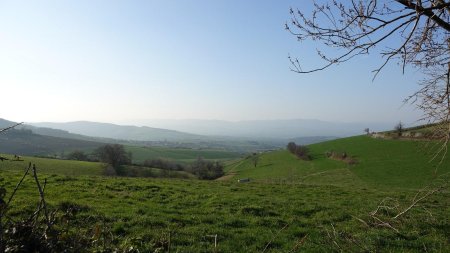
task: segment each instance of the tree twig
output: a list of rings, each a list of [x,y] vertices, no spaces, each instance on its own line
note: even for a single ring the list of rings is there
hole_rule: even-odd
[[[25,122],[19,122],[21,123],[16,123],[15,125],[2,129],[0,129],[0,133],[7,131],[11,129],[24,123]]]
[[[289,223],[288,223],[278,231],[266,245],[262,252],[263,253],[265,252],[276,237],[285,229],[289,226]]]
[[[44,210],[44,214],[46,219],[46,221],[48,228],[50,228],[52,224],[51,224],[48,212],[47,206],[45,201],[44,192],[37,176],[36,166],[33,163],[33,174],[40,196],[42,202],[42,206]]]
[[[5,212],[16,193],[19,188],[27,175],[28,175],[31,168],[31,164],[30,162],[27,169],[26,167],[26,170],[20,181],[17,184],[9,198],[6,204],[4,213]],[[4,215],[4,214],[5,213],[1,214]]]

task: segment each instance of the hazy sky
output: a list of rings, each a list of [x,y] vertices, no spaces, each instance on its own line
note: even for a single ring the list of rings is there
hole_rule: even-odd
[[[318,66],[314,43],[299,43],[284,28],[284,23],[290,19],[289,7],[298,7],[306,11],[311,9],[310,1],[244,1],[240,0],[208,1],[102,1],[98,0],[72,1],[0,1],[0,56],[1,118],[17,121],[64,121],[85,120],[109,122],[130,122],[145,119],[213,119],[232,120],[309,118],[333,121],[353,121],[414,122],[421,114],[412,107],[401,102],[417,88],[418,73],[410,70],[403,76],[399,67],[392,63],[373,83],[371,71],[380,63],[378,56],[360,58],[326,71],[308,75],[299,75],[289,70],[288,55],[297,56],[307,62],[306,66]]]

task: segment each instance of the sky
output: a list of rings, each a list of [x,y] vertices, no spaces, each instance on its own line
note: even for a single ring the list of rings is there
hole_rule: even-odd
[[[409,70],[403,76],[399,66],[391,63],[374,82],[372,72],[381,62],[377,55],[358,58],[325,71],[305,75],[291,72],[288,55],[297,57],[308,67],[320,66],[315,52],[316,46],[313,42],[300,43],[284,29],[284,24],[290,20],[289,7],[300,8],[306,12],[312,10],[311,1],[246,1],[236,0],[210,1],[206,0],[178,1],[126,1],[102,0],[6,1],[0,0],[0,98],[1,118],[16,121],[34,122],[51,121],[60,122],[82,120],[130,124],[147,119],[213,119],[230,121],[267,119],[313,119],[344,122],[397,122],[414,123],[422,114],[411,105],[403,104],[404,99],[418,89],[417,82],[422,76],[414,70]]]

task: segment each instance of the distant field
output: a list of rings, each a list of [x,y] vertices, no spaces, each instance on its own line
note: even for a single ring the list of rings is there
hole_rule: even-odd
[[[198,157],[202,157],[203,159],[210,160],[224,161],[239,158],[241,154],[233,152],[216,150],[200,150],[192,149],[153,147],[144,147],[126,146],[126,151],[133,153],[133,162],[137,163],[141,163],[147,160],[160,158],[175,161],[181,163],[189,163],[195,161]]]

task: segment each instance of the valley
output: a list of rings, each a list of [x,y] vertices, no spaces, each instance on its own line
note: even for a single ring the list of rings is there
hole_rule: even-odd
[[[63,211],[70,206],[79,210],[74,218],[77,225],[74,229],[89,235],[94,235],[93,225],[108,232],[107,246],[121,250],[131,248],[142,251],[221,252],[335,251],[344,248],[349,251],[360,251],[362,247],[370,251],[410,252],[421,251],[426,247],[430,251],[444,252],[449,248],[448,233],[450,225],[450,198],[448,186],[422,200],[401,218],[393,220],[392,216],[407,208],[421,190],[427,187],[440,187],[448,183],[450,163],[448,155],[441,164],[430,162],[430,150],[425,148],[427,141],[377,139],[367,136],[356,136],[309,145],[312,160],[304,161],[285,150],[268,151],[255,154],[259,157],[256,167],[250,156],[239,158],[213,152],[204,154],[205,158],[224,159],[226,175],[218,180],[209,181],[199,180],[192,176],[181,179],[113,177],[103,175],[104,164],[100,163],[26,157],[21,161],[5,161],[0,163],[0,169],[5,188],[10,192],[21,176],[28,163],[37,165],[39,177],[46,179],[46,199],[51,207]],[[20,217],[31,211],[39,196],[31,177],[25,180],[14,200],[14,204],[8,214],[13,217]],[[195,150],[160,151],[158,157],[165,156],[183,162],[198,154]],[[345,152],[357,161],[354,165],[324,155],[331,150]],[[383,203],[387,206],[386,200],[394,201],[393,210],[387,209],[377,216],[370,214]],[[395,228],[379,227],[374,217],[385,220]],[[241,178],[248,178],[250,182],[238,183]]]

